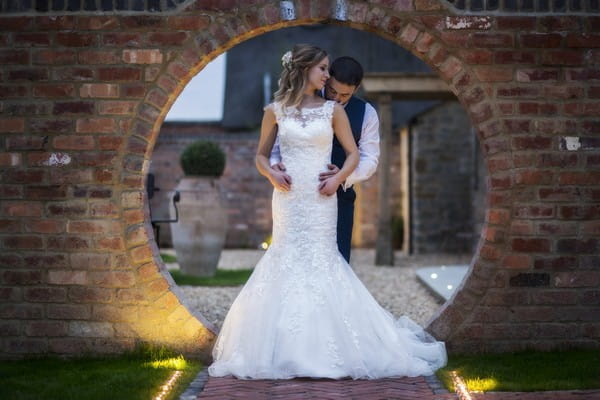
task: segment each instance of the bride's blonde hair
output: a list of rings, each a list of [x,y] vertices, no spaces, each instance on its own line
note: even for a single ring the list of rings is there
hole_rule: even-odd
[[[308,70],[326,57],[327,53],[322,49],[316,46],[305,44],[296,44],[290,54],[286,53],[281,60],[284,67],[278,82],[279,88],[274,96],[275,100],[281,103],[286,107],[297,107],[300,103],[302,99],[304,89],[308,81]]]

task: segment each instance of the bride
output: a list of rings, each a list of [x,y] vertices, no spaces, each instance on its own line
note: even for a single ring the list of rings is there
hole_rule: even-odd
[[[214,363],[208,368],[211,376],[233,376],[243,379],[288,379],[296,377],[373,379],[385,377],[429,375],[446,363],[445,343],[437,341],[406,316],[397,320],[377,303],[339,252],[336,240],[337,201],[334,195],[338,187],[358,164],[359,155],[344,108],[333,101],[327,101],[316,95],[323,87],[328,77],[329,60],[325,51],[312,45],[297,45],[282,58],[283,69],[274,102],[265,108],[256,160],[257,169],[274,185],[272,204],[273,216],[273,231],[272,244],[258,263],[249,279],[230,308],[213,350]],[[348,156],[339,173],[320,183],[319,174],[330,164],[333,135],[337,137]],[[277,135],[279,137],[281,157],[286,166],[285,172],[272,169],[269,164],[269,156]]]

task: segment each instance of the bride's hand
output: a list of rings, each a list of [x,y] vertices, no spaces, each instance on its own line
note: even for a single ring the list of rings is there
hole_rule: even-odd
[[[319,193],[323,195],[330,196],[331,196],[336,193],[337,190],[341,183],[337,177],[337,175],[334,175],[321,181],[318,187]]]
[[[269,179],[275,189],[286,192],[290,190],[292,182],[291,177],[286,173],[277,169],[272,168]]]

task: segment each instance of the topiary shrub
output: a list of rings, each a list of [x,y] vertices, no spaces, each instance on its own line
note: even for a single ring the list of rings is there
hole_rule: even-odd
[[[211,176],[218,177],[222,175],[225,167],[225,153],[216,143],[207,141],[200,140],[193,143],[185,148],[180,157],[180,164],[185,174],[189,176]]]

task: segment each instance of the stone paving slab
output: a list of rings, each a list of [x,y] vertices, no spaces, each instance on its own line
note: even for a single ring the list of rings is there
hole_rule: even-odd
[[[390,378],[374,380],[353,380],[349,379],[341,380],[300,378],[289,380],[242,380],[231,377],[218,378],[210,377],[203,391],[198,395],[197,400],[217,399],[221,400],[226,399],[278,400],[307,399],[331,400],[338,399],[377,400],[391,399],[406,400],[454,400],[459,398],[452,393],[443,393],[437,394],[432,391],[424,377],[408,378]]]

